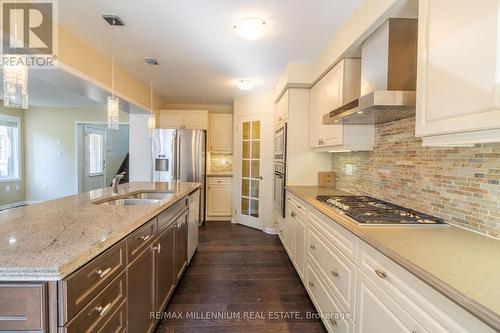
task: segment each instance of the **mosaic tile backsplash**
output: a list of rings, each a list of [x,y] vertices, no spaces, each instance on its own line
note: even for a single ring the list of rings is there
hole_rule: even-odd
[[[210,153],[210,164],[211,168],[210,171],[216,173],[228,173],[232,172],[233,157],[232,154],[216,153]]]
[[[438,148],[422,147],[422,140],[415,137],[415,118],[410,118],[377,126],[374,151],[367,152],[333,153],[332,168],[337,174],[337,188],[357,194],[370,195],[397,204],[443,218],[447,223],[463,227],[500,239],[500,143],[475,145],[469,148]],[[347,176],[345,172],[347,164],[353,164],[353,176]]]

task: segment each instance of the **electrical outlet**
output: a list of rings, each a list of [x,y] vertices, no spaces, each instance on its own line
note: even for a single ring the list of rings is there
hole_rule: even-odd
[[[18,185],[16,185],[15,188],[16,191],[20,191],[20,186]]]
[[[346,164],[346,175],[351,176],[353,175],[353,165],[351,164]]]
[[[11,190],[11,186],[10,185],[6,185],[5,188],[5,192],[10,192]]]

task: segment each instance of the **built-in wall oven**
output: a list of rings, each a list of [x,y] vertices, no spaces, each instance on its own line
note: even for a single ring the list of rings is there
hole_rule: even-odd
[[[285,217],[285,207],[286,185],[286,158],[287,136],[287,127],[286,123],[277,128],[275,131],[274,148],[275,163],[274,184],[274,200],[275,210],[283,217]]]
[[[274,186],[274,200],[275,210],[283,217],[285,217],[285,206],[286,184],[286,176],[285,172],[286,168],[285,164],[281,162],[275,162]]]

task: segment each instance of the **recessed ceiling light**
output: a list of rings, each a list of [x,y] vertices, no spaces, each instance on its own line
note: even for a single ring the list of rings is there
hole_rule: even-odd
[[[266,21],[257,17],[246,17],[241,19],[233,26],[236,32],[243,38],[251,41],[256,40],[260,38],[264,35],[266,27]]]
[[[255,82],[251,80],[245,79],[241,79],[243,80],[238,80],[236,83],[239,89],[244,90],[250,90],[255,87]]]

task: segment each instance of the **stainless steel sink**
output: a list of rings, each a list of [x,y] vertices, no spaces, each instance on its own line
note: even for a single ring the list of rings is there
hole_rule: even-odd
[[[152,205],[156,204],[160,202],[161,201],[157,199],[139,198],[126,198],[122,199],[108,200],[103,202],[97,203],[100,204],[108,205],[123,206],[133,206],[148,205]]]
[[[143,199],[149,199],[162,200],[168,197],[173,195],[173,192],[139,192],[141,193],[137,193],[126,196],[126,198]]]

